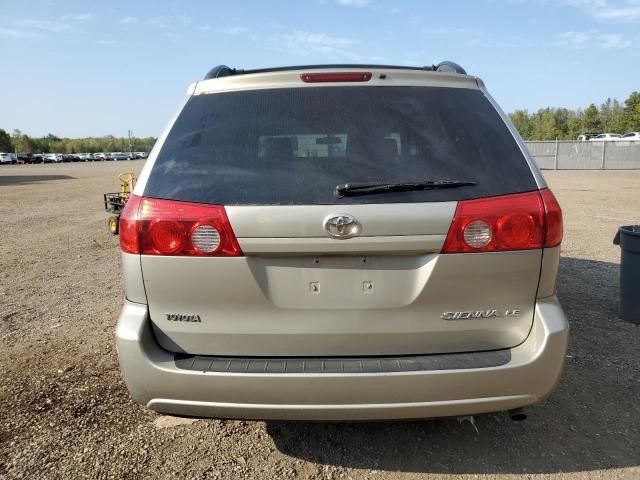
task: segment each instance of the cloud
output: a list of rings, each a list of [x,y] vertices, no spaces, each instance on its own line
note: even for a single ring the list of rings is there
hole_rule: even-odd
[[[620,48],[627,48],[632,46],[632,42],[629,40],[624,38],[623,34],[601,34],[597,37],[600,42],[600,47],[605,49]]]
[[[583,9],[586,14],[599,21],[620,22],[620,23],[627,22],[632,23],[640,20],[640,2],[637,0],[627,0],[612,2],[609,0],[561,0],[561,4]]]
[[[58,33],[66,31],[70,28],[68,24],[57,22],[45,20],[29,19],[24,19],[19,21],[15,24],[20,27],[52,33]]]
[[[628,7],[614,8],[605,8],[599,9],[594,12],[594,17],[600,20],[606,20],[626,22],[632,22],[640,20],[640,6],[626,6]]]
[[[133,25],[135,24],[166,29],[177,28],[191,24],[192,20],[191,17],[183,15],[177,15],[175,16],[158,16],[147,18],[142,18],[130,16],[123,17],[118,20],[119,24],[129,25]]]
[[[0,26],[0,37],[11,38],[46,38],[47,34],[52,34],[69,33],[74,31],[69,22],[83,22],[93,17],[89,14],[66,14],[60,18],[66,22],[28,18],[16,20],[11,26],[6,27]]]
[[[229,35],[237,35],[250,32],[249,31],[249,29],[245,27],[237,26],[234,26],[230,27],[226,27],[220,28],[219,27],[218,32]]]
[[[71,21],[80,23],[88,21],[93,19],[93,15],[91,14],[65,14],[60,18],[64,21]]]
[[[302,31],[297,31],[290,37],[295,41],[299,41],[304,44],[336,48],[345,48],[353,45],[357,42],[351,39],[343,37],[332,36],[322,33],[314,33]]]
[[[33,32],[22,30],[11,28],[0,27],[0,37],[11,38],[33,38],[39,35],[33,33]]]
[[[139,19],[136,17],[127,16],[120,19],[119,18],[119,23],[124,24],[132,24],[139,23]]]
[[[520,41],[508,42],[498,40],[494,40],[481,37],[476,37],[470,39],[467,43],[468,46],[473,47],[480,47],[485,49],[494,48],[523,48],[529,45],[524,42]]]
[[[424,33],[435,35],[477,35],[481,33],[480,31],[474,28],[452,27],[431,27],[424,29]]]
[[[339,5],[353,7],[363,7],[369,3],[369,0],[336,0]]]
[[[153,26],[161,28],[173,28],[182,26],[189,25],[192,21],[191,17],[184,15],[177,15],[175,16],[162,16],[152,17],[146,20],[144,24]]]
[[[586,48],[592,37],[591,33],[585,32],[580,32],[568,31],[562,33],[558,35],[558,39],[557,46],[562,46],[571,48],[576,49],[581,49]]]
[[[580,7],[585,7],[590,9],[599,8],[606,6],[608,0],[560,0],[559,4],[560,3],[566,5]]]
[[[576,32],[572,31],[564,32],[558,35],[554,46],[558,46],[575,49],[596,48],[609,49],[621,49],[633,46],[633,42],[620,33],[601,33],[595,29],[587,32]]]
[[[348,59],[352,61],[361,61],[361,56],[353,52],[352,49],[357,43],[355,40],[344,37],[333,36],[323,33],[319,33],[303,31],[296,31],[290,34],[281,34],[270,37],[270,42],[276,45],[276,48],[285,48],[295,53],[306,55],[316,55],[321,54],[334,59]]]
[[[205,25],[198,27],[198,30],[203,31],[207,31],[211,30],[212,27],[209,25]]]

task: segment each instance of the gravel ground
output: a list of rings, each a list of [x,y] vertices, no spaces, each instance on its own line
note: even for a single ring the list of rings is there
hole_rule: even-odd
[[[546,172],[547,177],[565,211],[566,232],[558,291],[572,325],[566,370],[558,390],[545,402],[529,412],[529,420],[514,424],[503,414],[476,417],[476,425],[455,419],[403,422],[343,424],[226,421],[182,419],[161,416],[132,403],[119,374],[113,335],[122,297],[117,239],[107,232],[101,194],[116,189],[115,175],[128,169],[139,171],[142,162],[9,166],[0,168],[0,216],[2,220],[0,270],[0,478],[281,478],[457,478],[626,478],[640,478],[640,329],[615,317],[619,250],[611,244],[618,224],[640,223],[640,172]]]

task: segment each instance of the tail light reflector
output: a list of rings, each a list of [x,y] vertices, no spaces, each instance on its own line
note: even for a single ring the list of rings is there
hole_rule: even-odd
[[[241,256],[242,253],[223,206],[140,197],[132,195],[125,206],[120,219],[120,243],[122,251],[129,253],[136,253],[148,255],[187,256]]]
[[[465,253],[537,249],[559,245],[562,238],[562,214],[558,204],[550,190],[546,189],[540,191],[462,201],[459,202],[441,253]]]
[[[300,75],[301,80],[306,83],[344,82],[368,82],[372,77],[372,72],[331,72],[329,73],[304,73]]]

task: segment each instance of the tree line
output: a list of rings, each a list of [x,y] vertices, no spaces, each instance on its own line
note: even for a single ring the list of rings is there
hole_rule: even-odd
[[[622,104],[617,100],[609,98],[598,107],[594,103],[583,109],[572,110],[565,108],[543,108],[531,114],[526,110],[517,110],[509,114],[512,122],[525,140],[574,140],[582,133],[623,133],[631,131],[640,131],[640,92],[634,91]],[[42,137],[31,137],[15,129],[11,135],[0,128],[0,152],[61,153],[88,153],[122,151],[129,151],[129,138],[112,136],[79,138],[75,139],[58,137],[52,134]],[[131,137],[131,151],[150,151],[157,139],[153,137]]]
[[[129,151],[129,137],[117,137],[110,135],[102,137],[70,138],[62,138],[52,134],[42,137],[32,137],[18,130],[14,130],[12,135],[0,128],[0,152],[37,153],[87,153]],[[131,137],[131,151],[142,151],[149,152],[155,143],[157,139],[153,137]]]
[[[534,113],[530,113],[526,110],[517,110],[509,115],[514,125],[525,140],[575,140],[580,134],[591,133],[624,133],[632,131],[640,132],[640,92],[632,92],[622,105],[618,100],[609,98],[598,107],[594,104],[590,104],[587,108],[574,110],[563,108],[543,108]]]

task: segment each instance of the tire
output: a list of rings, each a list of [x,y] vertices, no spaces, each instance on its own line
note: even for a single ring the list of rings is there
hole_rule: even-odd
[[[108,220],[108,228],[110,233],[114,235],[117,235],[119,230],[119,216],[110,216]]]

